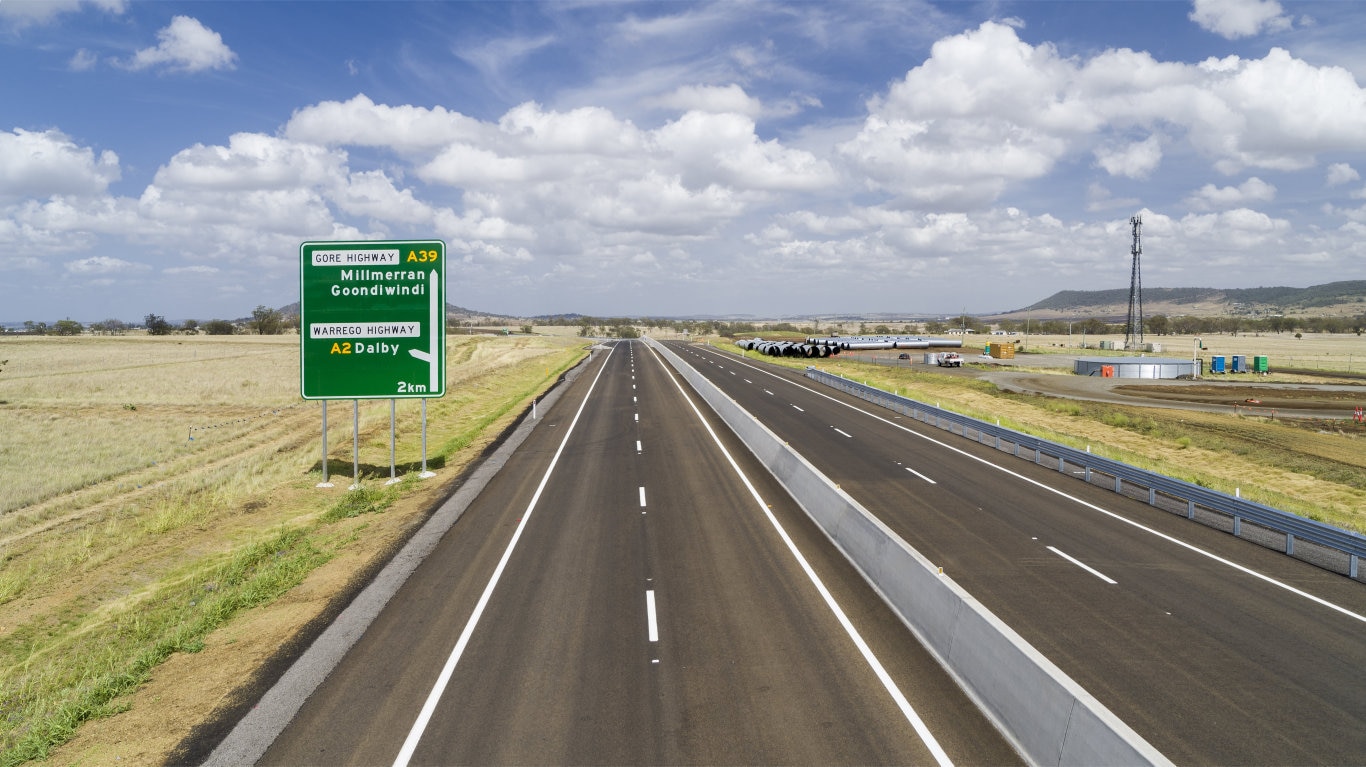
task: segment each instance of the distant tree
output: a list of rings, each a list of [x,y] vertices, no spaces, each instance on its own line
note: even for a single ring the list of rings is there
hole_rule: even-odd
[[[931,320],[924,323],[925,332],[929,334],[944,334],[948,329],[948,325],[942,321],[936,320]]]
[[[182,324],[182,331],[187,334],[194,335],[199,332],[199,324],[197,320],[189,319]]]
[[[66,318],[55,323],[52,331],[54,335],[65,336],[71,336],[80,335],[84,330],[84,326],[79,322]]]
[[[50,331],[46,322],[36,322],[29,320],[24,322],[24,326],[27,332],[39,335],[46,335]]]
[[[215,319],[204,323],[202,327],[204,332],[209,335],[233,335],[236,329],[232,322],[220,319]]]
[[[162,316],[154,314],[148,314],[144,319],[144,324],[147,330],[150,335],[167,335],[171,332],[172,327],[168,321]]]
[[[529,335],[533,332],[533,325],[525,324],[520,327],[520,331],[522,334]]]
[[[282,318],[278,311],[263,305],[259,305],[254,311],[249,326],[259,335],[273,335],[281,332]]]
[[[1159,336],[1168,335],[1170,331],[1170,323],[1168,317],[1160,314],[1148,318],[1145,323],[1145,330]]]

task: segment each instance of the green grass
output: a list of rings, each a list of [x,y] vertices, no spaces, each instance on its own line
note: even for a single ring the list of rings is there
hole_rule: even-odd
[[[244,609],[266,603],[286,592],[334,554],[318,531],[284,530],[272,539],[247,546],[219,564],[201,568],[177,582],[154,589],[138,600],[137,606],[109,619],[91,615],[78,631],[66,632],[63,638],[51,642],[42,627],[30,626],[7,637],[2,645],[7,658],[23,657],[17,668],[8,670],[0,687],[0,765],[13,765],[47,757],[52,748],[70,739],[83,721],[119,712],[121,698],[147,680],[152,670],[174,652],[199,652],[207,634]]]

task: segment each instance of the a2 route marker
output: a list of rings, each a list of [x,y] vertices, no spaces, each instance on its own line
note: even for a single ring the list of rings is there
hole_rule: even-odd
[[[445,243],[438,240],[404,241],[309,241],[300,245],[300,388],[303,399],[323,399],[323,486],[327,484],[326,433],[326,399],[423,399],[423,473],[426,477],[426,443],[425,399],[445,395]],[[392,457],[393,429],[391,404],[391,482],[395,481]],[[353,473],[358,470],[358,457],[353,456]]]

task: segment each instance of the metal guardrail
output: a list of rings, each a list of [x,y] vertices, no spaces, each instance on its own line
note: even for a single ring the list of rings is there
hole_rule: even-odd
[[[1045,456],[1056,461],[1057,470],[1065,473],[1076,466],[1074,474],[1090,484],[1097,484],[1097,475],[1112,478],[1114,492],[1141,499],[1143,489],[1149,504],[1191,519],[1355,579],[1361,578],[1360,559],[1366,555],[1366,536],[1361,535],[1251,501],[1169,477],[926,404],[810,367],[805,374],[811,379],[913,418],[968,437],[970,431],[976,432],[976,441],[1003,450],[1003,442],[1012,446],[1016,457],[1032,457],[1035,464],[1044,464]]]

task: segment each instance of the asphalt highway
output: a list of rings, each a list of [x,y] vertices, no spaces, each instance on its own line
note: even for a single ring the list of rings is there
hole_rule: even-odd
[[[1362,584],[926,425],[822,386],[793,371],[706,347],[676,343],[672,348],[938,566],[1171,760],[1179,764],[1254,765],[1366,764],[1366,590]]]
[[[656,355],[639,342],[621,342],[596,357],[416,571],[268,749],[260,764],[1019,764],[1019,757],[767,473]]]

